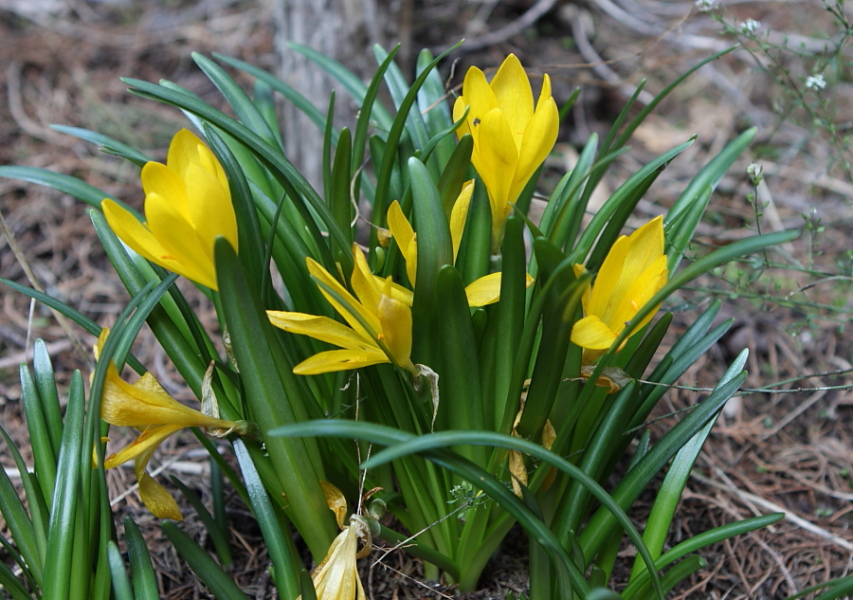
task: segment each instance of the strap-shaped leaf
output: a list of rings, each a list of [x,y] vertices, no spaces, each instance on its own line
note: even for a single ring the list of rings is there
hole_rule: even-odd
[[[103,152],[121,157],[135,164],[140,168],[151,160],[147,155],[127,144],[101,133],[82,128],[62,125],[51,125],[51,128],[61,133],[67,134],[97,145]]]
[[[24,166],[13,166],[5,165],[0,167],[0,177],[20,180],[48,187],[72,196],[95,208],[100,209],[101,201],[110,196],[101,190],[74,177],[54,172],[46,169]],[[115,201],[127,210],[138,216],[136,211],[119,200]]]
[[[277,510],[272,503],[249,453],[243,441],[238,439],[234,443],[234,450],[244,479],[251,503],[251,507],[262,533],[272,564],[272,571],[279,594],[285,599],[295,599],[302,591],[299,574],[305,570],[290,543],[291,538],[290,533],[282,530]]]
[[[247,596],[243,593],[231,577],[193,540],[173,523],[169,521],[164,521],[161,526],[163,531],[177,551],[217,600],[248,600]]]

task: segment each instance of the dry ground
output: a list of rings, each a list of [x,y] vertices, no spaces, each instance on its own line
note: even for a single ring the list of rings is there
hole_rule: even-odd
[[[671,307],[683,327],[713,296],[725,299],[724,313],[737,321],[732,333],[683,379],[684,389],[671,390],[654,427],[666,427],[671,412],[694,403],[741,347],[751,348],[749,390],[731,402],[711,437],[688,485],[674,528],[673,542],[725,522],[782,509],[789,517],[775,526],[704,551],[710,566],[679,591],[679,598],[783,598],[814,583],[849,574],[853,563],[853,380],[849,317],[853,314],[853,192],[848,165],[853,158],[841,139],[853,121],[849,46],[841,53],[822,109],[819,94],[803,90],[803,79],[826,52],[824,40],[836,30],[832,18],[817,2],[744,2],[729,4],[726,18],[733,23],[752,18],[762,21],[763,41],[811,49],[810,59],[764,50],[755,42],[700,71],[660,107],[634,138],[634,151],[607,182],[611,190],[642,162],[697,133],[697,144],[671,165],[638,211],[654,215],[674,199],[698,167],[746,126],[760,126],[758,141],[720,186],[696,243],[696,251],[761,230],[810,226],[799,240],[764,257],[719,272],[686,291]],[[136,171],[47,126],[54,122],[98,130],[160,155],[171,134],[185,122],[176,111],[126,95],[118,76],[179,81],[211,102],[219,102],[211,84],[195,69],[188,53],[218,51],[274,68],[270,2],[228,1],[140,3],[27,2],[0,2],[0,164],[32,165],[76,175],[120,198],[140,203]],[[603,131],[643,76],[652,95],[697,60],[735,40],[688,2],[631,4],[600,1],[579,5],[546,1],[474,2],[445,1],[388,4],[411,46],[440,49],[466,35],[468,49],[457,54],[455,84],[469,63],[495,67],[506,52],[515,51],[527,65],[551,73],[557,97],[565,97],[579,84],[585,88],[551,160],[554,173],[563,170],[591,131]],[[81,204],[54,192],[13,181],[0,181],[0,208],[39,285],[106,326],[121,309],[127,297],[106,262]],[[0,421],[25,446],[16,369],[36,336],[47,340],[62,380],[86,363],[50,314],[4,289],[0,293]],[[122,494],[133,476],[118,469],[109,475],[117,509],[133,513],[151,542],[164,597],[172,599],[207,597],[166,543],[133,494]],[[418,564],[397,553],[366,575],[372,598],[454,597],[454,591],[419,582]],[[246,511],[235,506],[230,515],[240,561],[234,578],[257,598],[271,597],[263,547]],[[524,591],[524,556],[505,551],[483,577],[489,591],[468,597],[501,599],[509,591]],[[189,438],[179,438],[163,448],[160,461],[204,493],[204,456]],[[155,344],[142,338],[136,354],[168,383],[169,368]],[[5,236],[0,238],[1,276],[25,283],[26,277]],[[764,166],[765,183],[758,187],[761,218],[749,202],[746,166],[752,158]],[[836,132],[815,124],[821,114],[840,126]],[[189,519],[186,529],[201,537],[203,528]],[[787,72],[792,75],[787,88],[777,82]],[[798,109],[797,99],[822,111]],[[169,388],[182,395],[180,381]],[[533,24],[538,9],[549,9]]]

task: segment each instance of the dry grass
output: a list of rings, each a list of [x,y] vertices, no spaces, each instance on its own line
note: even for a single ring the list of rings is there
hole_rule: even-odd
[[[761,55],[739,51],[713,64],[691,79],[636,133],[635,150],[606,184],[613,189],[624,175],[652,156],[698,133],[698,143],[670,166],[638,210],[651,216],[670,203],[700,165],[750,123],[762,127],[753,151],[722,183],[696,243],[697,252],[755,232],[757,220],[744,170],[752,157],[765,167],[765,181],[756,192],[766,207],[759,222],[764,231],[803,225],[803,215],[811,215],[814,232],[771,254],[772,268],[755,262],[720,272],[681,295],[676,323],[687,324],[713,296],[725,298],[725,313],[737,320],[732,332],[667,395],[656,428],[666,427],[668,414],[695,403],[741,347],[751,348],[749,392],[731,402],[708,442],[683,499],[673,531],[673,543],[719,524],[782,509],[789,516],[773,527],[703,551],[710,565],[678,591],[677,598],[782,598],[809,585],[849,574],[853,563],[853,379],[849,333],[853,223],[853,185],[843,163],[850,155],[827,130],[810,126],[795,109],[781,116],[773,108],[781,93]],[[126,95],[118,76],[179,81],[211,102],[220,103],[210,83],[193,67],[189,51],[230,53],[270,69],[274,65],[269,2],[208,1],[204,2],[113,5],[75,2],[73,12],[23,14],[0,10],[0,65],[0,164],[32,165],[75,175],[131,203],[141,200],[135,170],[49,128],[51,122],[94,129],[134,143],[158,158],[173,131],[185,123],[176,111]],[[692,3],[620,3],[631,19],[606,14],[611,4],[556,6],[536,28],[514,33],[511,26],[544,2],[467,3],[448,0],[415,7],[415,18],[402,24],[412,46],[443,47],[466,34],[475,50],[457,54],[456,81],[468,63],[496,65],[507,50],[553,75],[556,96],[566,96],[578,84],[586,87],[554,160],[560,170],[591,131],[602,131],[642,75],[651,94],[709,51],[729,45],[714,21],[692,10]],[[127,296],[109,267],[81,204],[51,191],[13,181],[0,181],[0,208],[39,285],[106,326],[120,310]],[[16,370],[35,337],[46,339],[63,381],[74,368],[87,369],[87,358],[78,354],[50,313],[4,290],[0,318],[0,419],[26,449]],[[174,599],[206,597],[128,488],[130,472],[115,470],[108,479],[117,509],[134,515],[150,541],[164,597]],[[831,26],[824,11],[806,3],[787,3],[784,11],[767,4],[744,2],[729,7],[729,19],[756,18],[778,38],[786,32],[815,47]],[[238,563],[232,574],[256,598],[273,598],[262,542],[246,510],[234,501],[229,518]],[[453,598],[454,590],[422,582],[418,563],[396,552],[365,574],[373,598]],[[163,447],[161,462],[204,495],[205,460],[188,436]],[[469,598],[503,597],[508,591],[524,592],[524,556],[504,551],[483,579],[489,590]],[[183,393],[156,345],[143,335],[136,352],[178,396]],[[4,277],[27,283],[21,266],[4,237],[0,241],[0,271]],[[850,97],[849,71],[835,92],[838,99]],[[201,539],[205,529],[190,518],[184,527]],[[804,62],[781,57],[796,78]],[[836,114],[838,123],[853,121],[853,114]],[[852,104],[838,102],[837,112],[850,111]]]

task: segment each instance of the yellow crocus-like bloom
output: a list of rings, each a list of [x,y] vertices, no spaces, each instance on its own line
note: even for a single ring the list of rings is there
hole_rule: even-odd
[[[505,60],[490,83],[480,69],[471,66],[465,77],[461,94],[454,104],[453,119],[458,122],[468,107],[469,111],[465,121],[457,131],[457,135],[471,134],[474,142],[472,162],[487,188],[491,206],[492,221],[491,250],[496,255],[503,237],[504,223],[522,190],[553,148],[559,130],[559,116],[556,104],[551,95],[551,83],[548,74],[544,75],[539,97],[534,108],[532,89],[529,79],[517,57],[511,53]]]
[[[638,312],[668,281],[667,255],[663,254],[664,236],[662,217],[657,217],[628,236],[619,237],[609,251],[591,287],[587,289],[582,299],[584,317],[574,324],[571,335],[572,342],[592,352],[592,356],[610,348],[622,331]],[[652,319],[658,306],[636,325],[633,331],[638,331]],[[583,265],[575,265],[576,275],[585,271]],[[586,352],[584,362],[589,362]]]
[[[101,419],[114,426],[129,426],[141,430],[140,434],[135,441],[117,453],[107,456],[104,462],[104,469],[113,468],[133,459],[141,499],[147,508],[157,517],[181,520],[182,516],[174,498],[146,472],[147,465],[156,448],[170,435],[186,427],[203,427],[214,437],[223,437],[233,432],[243,435],[255,435],[254,426],[246,421],[230,421],[217,418],[186,406],[171,397],[150,373],[145,373],[133,385],[122,380],[114,364],[111,360],[108,366],[101,398]],[[94,350],[96,360],[109,334],[109,329],[103,329]],[[218,413],[215,400],[211,395],[208,412]]]
[[[144,207],[146,223],[141,223],[129,212],[110,199],[106,199],[101,203],[105,218],[117,236],[138,254],[158,265],[214,290],[218,289],[214,261],[214,244],[217,237],[222,236],[236,249],[238,245],[237,223],[225,172],[214,155],[199,138],[187,130],[181,130],[172,139],[165,164],[150,162],[143,167],[141,174],[142,185],[146,195]]]
[[[338,350],[325,351],[308,358],[293,369],[293,373],[306,375],[354,369],[380,363],[393,363],[415,375],[419,372],[411,361],[412,335],[411,292],[393,283],[390,278],[384,279],[372,275],[361,248],[354,244],[353,251],[355,265],[350,281],[355,297],[318,263],[309,257],[306,261],[309,272],[320,284],[321,292],[348,324],[346,325],[327,317],[294,312],[266,311],[273,325],[289,332],[304,335],[339,346]],[[344,303],[339,302],[326,288],[332,290]]]
[[[415,286],[417,270],[417,245],[416,234],[396,199],[389,207],[387,215],[387,223],[392,236],[397,242],[406,263],[407,276],[411,285]],[[501,274],[499,271],[480,278],[466,286],[465,292],[470,307],[480,307],[497,302],[500,298]],[[450,227],[454,261],[458,253],[466,221],[469,206],[474,187],[474,180],[465,183],[451,210]],[[528,274],[527,287],[534,281]]]
[[[170,396],[149,372],[145,374],[133,384],[122,381],[112,361],[108,368],[101,401],[101,418],[112,425],[133,427],[142,431],[135,441],[120,451],[107,457],[104,463],[105,469],[113,468],[133,459],[141,499],[147,508],[157,517],[179,520],[183,517],[174,498],[146,472],[147,465],[156,448],[170,435],[185,427],[204,427],[221,437],[232,432],[247,433],[248,423],[229,421],[210,416],[182,404]]]

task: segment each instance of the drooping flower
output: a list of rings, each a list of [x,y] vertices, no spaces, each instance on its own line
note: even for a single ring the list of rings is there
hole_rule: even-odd
[[[397,242],[406,263],[407,276],[412,286],[416,284],[417,266],[417,235],[396,200],[390,204],[387,214],[387,223],[392,236]],[[497,272],[482,277],[467,285],[465,291],[469,307],[480,307],[497,302],[500,297],[501,273]],[[451,210],[450,229],[454,262],[457,256],[465,226],[469,206],[474,187],[474,180],[465,183]],[[534,281],[528,274],[527,287]]]
[[[626,326],[657,292],[661,290],[668,280],[667,256],[663,253],[664,245],[663,217],[657,217],[628,236],[620,236],[613,245],[604,260],[592,286],[586,290],[582,299],[584,317],[574,324],[571,335],[572,342],[594,353],[609,349]],[[638,331],[650,321],[659,307],[655,307],[633,330]],[[586,270],[582,265],[575,265],[575,271],[578,275]],[[586,352],[584,362],[588,362]]]
[[[230,421],[217,418],[186,406],[170,396],[150,373],[146,373],[132,384],[123,381],[111,360],[107,370],[101,401],[101,418],[111,425],[135,427],[141,431],[136,440],[117,453],[109,455],[104,462],[104,469],[113,468],[133,459],[140,497],[147,508],[157,517],[180,520],[182,516],[175,500],[162,486],[146,473],[146,467],[155,450],[167,437],[185,427],[202,427],[216,437],[223,437],[231,433],[252,435],[252,425],[245,421]],[[105,329],[98,346],[102,346],[107,334]]]
[[[311,575],[317,600],[366,600],[366,595],[358,573],[357,559],[366,557],[371,551],[372,539],[369,528],[364,518],[354,514],[350,516],[349,525],[344,527],[346,511],[346,502],[340,491],[334,486],[325,482],[321,482],[330,509],[335,513],[337,522],[342,531],[332,542],[325,558],[314,570]]]
[[[183,128],[172,139],[165,164],[150,161],[142,168],[141,179],[146,197],[144,207],[146,223],[140,223],[135,216],[112,200],[106,198],[101,204],[107,222],[119,238],[140,255],[154,263],[214,290],[218,289],[214,261],[214,244],[217,237],[222,236],[236,249],[238,245],[237,223],[225,172],[216,158],[200,139]]]
[[[391,278],[383,279],[372,275],[361,248],[353,244],[353,255],[355,264],[350,281],[355,297],[318,263],[308,256],[306,262],[309,272],[317,281],[323,295],[346,321],[346,325],[327,317],[294,312],[266,311],[273,325],[289,332],[304,335],[339,346],[340,349],[321,352],[294,366],[293,373],[306,375],[353,369],[381,363],[393,363],[415,375],[419,372],[411,361],[412,335],[411,292],[392,282]],[[326,288],[333,291],[333,296]]]
[[[469,109],[466,120],[456,132],[460,136],[470,132],[474,142],[472,162],[487,188],[491,207],[492,220],[491,251],[497,255],[502,240],[505,221],[522,190],[553,148],[557,137],[559,125],[559,113],[552,95],[549,75],[544,75],[539,97],[534,108],[532,89],[529,79],[517,57],[511,53],[505,60],[490,83],[479,68],[471,67],[465,77],[461,94],[454,103],[453,116],[455,121],[461,119],[465,109]]]

